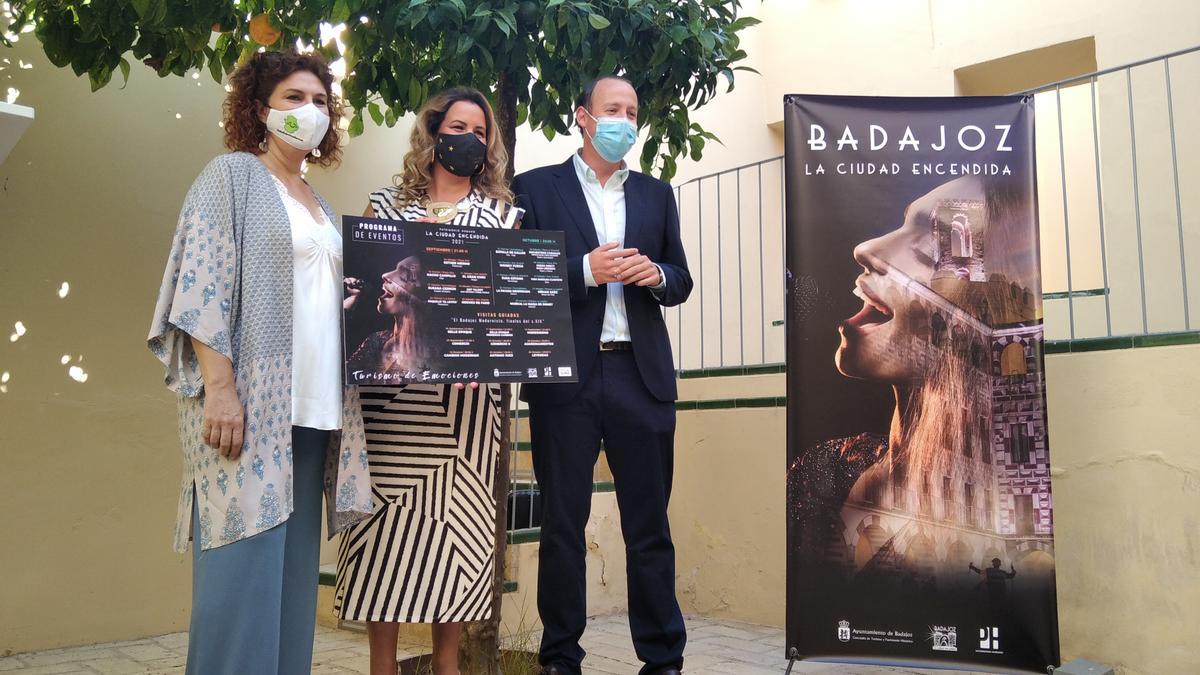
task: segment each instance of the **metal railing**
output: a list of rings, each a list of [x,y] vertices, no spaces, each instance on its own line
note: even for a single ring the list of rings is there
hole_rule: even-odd
[[[1181,187],[1200,183],[1200,116],[1175,116],[1180,100],[1188,111],[1200,107],[1200,46],[1017,93],[1036,96],[1040,223],[1042,234],[1043,297],[1048,340],[1194,331],[1190,298],[1200,296],[1187,272],[1189,239],[1194,252],[1200,244],[1200,207],[1187,201],[1200,199],[1200,189],[1184,195]],[[685,181],[675,188],[684,241],[695,286],[691,299],[682,306],[663,310],[679,370],[784,363],[784,157],[775,157]],[[537,526],[536,481],[532,471],[526,411],[513,397],[510,493],[509,530],[527,530]],[[602,454],[593,481],[602,491],[611,481]],[[907,495],[926,513],[934,508],[931,494]],[[1189,166],[1181,176],[1180,157],[1191,160]],[[1172,68],[1187,72],[1172,80]]]
[[[1200,115],[1176,116],[1176,108],[1190,110],[1200,106],[1200,50],[1199,46],[1018,92],[1035,97],[1044,309],[1048,340],[1165,334],[1194,331],[1192,299],[1200,296],[1195,273],[1188,279],[1188,250],[1200,246],[1200,211],[1182,188],[1200,183]],[[780,363],[784,362],[784,157],[775,157],[688,180],[675,187],[684,240],[695,287],[689,303],[664,310],[678,370]]]

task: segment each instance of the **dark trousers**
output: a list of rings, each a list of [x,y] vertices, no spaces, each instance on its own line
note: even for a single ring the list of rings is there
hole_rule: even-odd
[[[668,667],[681,668],[686,637],[684,624],[675,593],[675,556],[666,512],[672,483],[675,403],[656,400],[643,385],[631,351],[602,352],[579,394],[563,405],[530,404],[530,416],[534,469],[542,494],[542,520],[540,537],[538,607],[544,629],[539,660],[544,665],[553,664],[579,674],[585,652],[578,644],[586,625],[586,547],[584,530],[590,514],[594,469],[602,440],[614,479],[626,552],[629,621],[636,654],[644,662],[643,675]]]

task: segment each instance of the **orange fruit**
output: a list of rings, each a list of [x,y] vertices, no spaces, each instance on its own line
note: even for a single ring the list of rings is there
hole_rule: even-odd
[[[264,46],[268,46],[273,44],[279,40],[282,34],[281,31],[274,27],[270,17],[264,13],[254,16],[249,23],[249,33],[252,39],[257,43]]]

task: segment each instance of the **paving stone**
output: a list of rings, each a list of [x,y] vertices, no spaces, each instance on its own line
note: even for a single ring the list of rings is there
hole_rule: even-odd
[[[314,652],[313,661],[313,667],[326,664],[335,663],[339,663],[346,660],[366,660],[368,657],[361,652],[350,648],[343,647],[343,648],[325,651],[318,654]]]
[[[75,648],[49,650],[40,652],[22,654],[21,657],[28,667],[42,667],[63,664],[83,664],[97,659],[114,658],[121,656],[113,650],[111,645],[93,645]],[[83,669],[83,665],[75,665],[76,670]]]
[[[139,662],[145,662],[169,658],[179,656],[176,652],[152,641],[129,644],[121,644],[115,648],[122,655]]]
[[[186,647],[189,640],[189,636],[187,632],[174,633],[157,636],[152,638],[153,641],[167,648],[172,649],[180,647]]]
[[[0,658],[0,672],[8,672],[24,668],[26,664],[17,656]]]
[[[186,655],[174,655],[165,659],[150,660],[143,662],[154,671],[168,671],[174,669],[178,669],[182,670],[186,665]]]
[[[103,675],[125,675],[135,673],[145,673],[149,671],[151,667],[143,663],[121,656],[123,657],[89,660],[86,664],[90,669]]]
[[[95,675],[95,671],[85,669],[77,662],[75,663],[64,663],[24,668],[19,671],[22,675],[73,675],[84,673],[91,675]]]

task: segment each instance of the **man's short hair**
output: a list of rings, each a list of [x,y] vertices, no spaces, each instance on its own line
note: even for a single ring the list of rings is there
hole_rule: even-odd
[[[576,99],[575,103],[576,108],[583,107],[590,111],[590,107],[594,90],[599,83],[606,80],[619,80],[633,87],[633,83],[627,78],[617,75],[605,75],[590,80]]]

